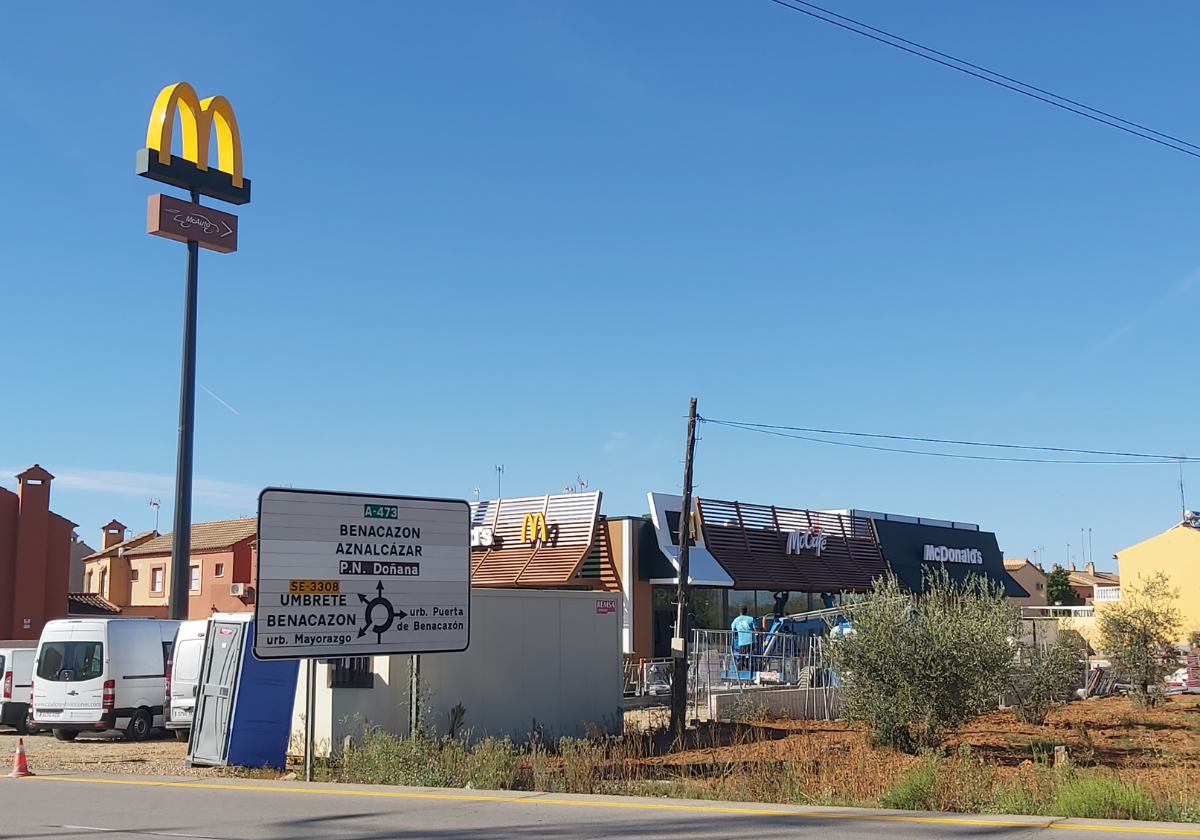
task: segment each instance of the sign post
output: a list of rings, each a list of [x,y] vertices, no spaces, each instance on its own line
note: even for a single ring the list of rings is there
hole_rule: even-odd
[[[306,736],[306,776],[310,778],[315,718],[315,660],[403,654],[414,655],[414,684],[410,715],[417,714],[416,660],[419,653],[462,652],[470,643],[470,509],[467,501],[429,498],[269,488],[260,493],[253,652],[258,659],[304,658],[309,660]]]
[[[226,254],[236,250],[237,217],[199,206],[200,194],[238,205],[250,202],[250,180],[243,177],[240,133],[232,107],[222,95],[199,100],[193,88],[185,81],[165,87],[158,95],[148,124],[146,148],[137,152],[135,173],[189,191],[190,203],[163,194],[150,197],[147,232],[187,243],[187,260],[176,478],[168,607],[168,618],[182,620],[189,618],[191,523],[196,356],[196,311],[198,292],[198,251],[200,246]],[[171,154],[175,118],[178,113],[183,130],[181,158]],[[209,145],[215,124],[218,144],[218,167],[209,169]]]

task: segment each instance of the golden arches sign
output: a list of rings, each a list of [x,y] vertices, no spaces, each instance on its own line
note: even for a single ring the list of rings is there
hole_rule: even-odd
[[[224,96],[214,96],[201,100],[188,82],[179,82],[163,88],[156,98],[147,129],[146,148],[138,154],[137,174],[236,204],[248,203],[250,182],[244,177],[241,137],[233,107]],[[174,157],[171,152],[176,114],[180,115],[182,158]],[[217,140],[217,163],[215,171],[210,168],[210,147],[214,126]]]
[[[526,513],[522,522],[520,537],[520,542],[548,542],[548,529],[544,513]]]

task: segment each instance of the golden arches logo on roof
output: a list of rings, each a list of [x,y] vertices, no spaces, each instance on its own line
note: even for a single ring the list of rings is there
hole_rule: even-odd
[[[539,540],[544,543],[548,541],[548,529],[544,513],[538,512],[525,514],[522,523],[519,541],[532,543]]]
[[[248,203],[250,199],[250,181],[243,176],[243,155],[239,128],[232,104],[223,96],[214,96],[201,100],[188,82],[178,82],[162,89],[156,98],[147,128],[146,147],[138,153],[137,174],[236,204]],[[182,158],[173,156],[171,152],[176,113],[180,117]],[[210,168],[210,147],[214,126],[217,140],[217,164],[215,169]]]

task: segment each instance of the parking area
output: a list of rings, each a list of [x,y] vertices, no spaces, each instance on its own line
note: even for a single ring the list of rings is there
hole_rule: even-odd
[[[220,768],[188,767],[184,761],[188,744],[176,740],[172,733],[155,733],[149,740],[138,743],[125,740],[120,734],[81,734],[76,740],[68,742],[56,740],[51,732],[44,732],[31,736],[25,736],[26,755],[30,768],[34,773],[83,771],[164,775],[211,776],[248,775],[244,768]],[[8,767],[17,748],[18,736],[15,730],[6,727],[0,730],[0,760]],[[282,775],[274,771],[259,772],[253,775],[276,778]]]

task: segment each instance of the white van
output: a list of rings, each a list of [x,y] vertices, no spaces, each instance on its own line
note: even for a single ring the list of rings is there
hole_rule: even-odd
[[[200,667],[209,619],[182,622],[177,629],[172,655],[167,674],[167,708],[164,716],[167,728],[174,731],[178,740],[187,740],[192,723],[195,708]]]
[[[157,727],[162,727],[166,684],[166,670],[179,621],[135,618],[53,620],[47,623],[39,638],[32,695],[33,723],[39,727],[52,728],[57,739],[72,740],[82,731],[122,730],[129,740],[142,741]]]
[[[33,669],[37,643],[32,641],[2,641],[0,645],[0,725],[15,727],[20,734],[31,734],[37,729],[27,726],[27,721],[31,696]]]

